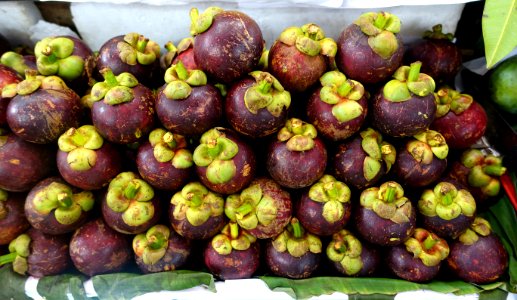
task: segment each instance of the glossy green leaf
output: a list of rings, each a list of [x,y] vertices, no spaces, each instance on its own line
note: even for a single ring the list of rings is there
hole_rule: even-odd
[[[27,297],[25,293],[25,284],[27,277],[19,275],[12,270],[12,264],[6,264],[0,268],[0,299],[13,299],[17,300],[22,299],[32,299]]]
[[[486,0],[485,3],[482,19],[482,29],[485,48],[485,54],[487,62],[487,67],[490,68],[502,59],[517,46],[517,36],[515,33],[517,30],[517,0]]]
[[[51,276],[46,276],[40,279],[38,283],[37,288],[38,294],[47,299],[60,300],[66,300],[71,299],[70,296],[72,296],[74,300],[87,299],[86,293],[83,286],[83,282],[87,279],[84,275],[67,274]]]
[[[505,291],[501,289],[492,289],[494,290],[486,291],[484,292],[479,295],[479,300],[506,300],[508,297],[508,292]]]

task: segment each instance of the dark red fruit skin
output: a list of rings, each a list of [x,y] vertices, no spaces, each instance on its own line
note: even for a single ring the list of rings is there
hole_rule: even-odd
[[[84,224],[87,220],[91,212],[83,212],[82,214],[76,222],[67,225],[59,223],[56,219],[54,214],[55,210],[53,210],[47,215],[40,214],[34,207],[33,199],[39,191],[54,182],[65,183],[65,182],[62,178],[53,176],[42,180],[33,187],[28,194],[25,203],[25,214],[31,226],[47,234],[56,235],[72,232]]]
[[[309,251],[300,257],[295,257],[289,254],[289,252],[278,252],[274,247],[271,241],[268,241],[266,245],[265,257],[266,263],[271,271],[276,275],[293,279],[309,278],[315,270],[319,267],[321,258],[321,253],[316,254]]]
[[[140,83],[132,89],[134,96],[133,100],[123,103],[115,105],[106,104],[103,100],[98,101],[93,104],[91,111],[93,124],[104,138],[111,142],[121,144],[127,144],[137,142],[142,137],[146,136],[154,128],[155,122],[155,97],[152,91]]]
[[[76,230],[70,242],[70,254],[73,264],[80,272],[89,276],[120,271],[132,258],[132,254],[130,241],[126,235],[117,232],[105,224],[101,217],[87,223]]]
[[[376,248],[368,243],[362,242],[362,248],[361,257],[363,264],[362,269],[357,273],[351,276],[356,277],[367,277],[371,276],[375,274],[379,268],[381,261],[380,251]],[[332,261],[331,260],[331,264],[337,271],[346,276],[350,276],[346,272],[340,262]]]
[[[319,179],[324,174],[327,163],[327,151],[323,141],[317,137],[314,140],[314,147],[306,151],[291,151],[287,148],[286,143],[276,140],[271,143],[268,148],[266,166],[270,176],[282,186],[290,188],[303,188],[311,185]]]
[[[12,98],[7,108],[6,118],[8,124],[12,131],[26,141],[41,144],[46,144],[51,143],[57,140],[59,136],[71,127],[79,127],[82,111],[79,97],[72,89],[60,90],[49,90],[39,89],[32,93],[27,95],[17,95]]]
[[[409,218],[409,222],[398,224],[388,219],[381,218],[372,210],[359,206],[355,212],[355,224],[357,231],[363,239],[373,244],[381,246],[393,246],[401,244],[410,237],[414,230],[416,225],[416,212],[413,206]]]
[[[257,242],[252,243],[248,249],[244,250],[237,250],[233,249],[229,255],[222,255],[215,251],[211,242],[208,242],[204,252],[204,260],[205,264],[211,273],[222,280],[239,279],[251,278],[259,266],[260,258],[260,250],[259,243]]]
[[[421,222],[423,227],[436,234],[444,238],[455,238],[458,236],[468,228],[474,220],[475,216],[469,217],[462,214],[455,218],[451,220],[446,220],[442,219],[438,216],[431,217],[419,214],[419,222]]]
[[[55,167],[55,150],[51,147],[47,145],[40,145],[24,141],[13,133],[8,133],[5,144],[0,145],[0,188],[13,192],[22,192],[30,190],[36,183],[51,173]]]
[[[7,85],[13,83],[18,83],[23,79],[12,69],[4,65],[0,64],[0,91]],[[11,99],[6,97],[7,98],[2,97],[0,92],[0,126],[4,126],[7,125],[6,114],[8,105]]]
[[[154,156],[152,145],[147,141],[139,146],[136,159],[137,168],[139,173],[146,182],[158,189],[170,191],[174,191],[178,189],[182,186],[187,183],[192,174],[192,168],[179,169],[173,166],[171,162],[158,162]]]
[[[487,125],[487,116],[483,107],[478,102],[473,101],[469,108],[458,115],[451,111],[450,111],[445,115],[435,119],[431,125],[431,128],[441,133],[444,137],[449,147],[456,149],[465,149],[471,146],[484,135]]]
[[[505,272],[508,267],[508,254],[500,240],[494,233],[487,236],[479,236],[478,241],[471,245],[466,245],[457,240],[451,242],[450,253],[447,259],[447,264],[449,268],[456,276],[465,281],[478,284],[485,284],[495,281],[505,274]]]
[[[248,89],[255,85],[256,81],[250,77],[246,77],[234,83],[229,90],[225,99],[225,113],[226,119],[234,130],[244,135],[256,138],[266,136],[278,131],[281,127],[285,125],[288,110],[284,108],[278,117],[273,116],[266,108],[259,109],[256,114],[249,111],[246,106],[244,101],[244,97]]]
[[[482,188],[471,186],[468,182],[468,174],[470,173],[471,169],[465,166],[459,161],[454,161],[451,165],[447,172],[446,177],[451,178],[456,181],[463,185],[472,195],[476,201],[476,205],[477,211],[482,211],[487,209],[492,205],[496,203],[500,199],[496,196],[492,197],[483,192]]]
[[[41,231],[31,228],[27,233],[31,239],[29,248],[30,254],[27,259],[28,265],[28,269],[27,273],[35,277],[40,278],[44,276],[48,276],[61,274],[72,266],[72,263],[69,252],[70,235],[52,235],[46,234]]]
[[[196,63],[194,55],[193,47],[192,46],[181,52],[173,59],[172,64],[176,64],[181,61],[184,66],[187,70],[196,70],[201,69]]]
[[[165,255],[158,261],[154,264],[150,265],[144,263],[142,258],[136,255],[135,256],[135,260],[137,265],[143,273],[153,273],[167,271],[172,271],[180,268],[185,265],[187,261],[190,256],[192,249],[192,245],[191,241],[180,236],[175,232],[171,230],[168,242],[168,246],[166,250]]]
[[[0,218],[0,245],[7,245],[14,239],[28,229],[30,226],[25,216],[24,211],[25,194],[17,193],[8,193],[8,197],[6,201],[3,201],[4,208],[7,212],[4,218]]]
[[[179,220],[174,217],[173,213],[175,208],[175,204],[171,204],[169,210],[169,219],[172,226],[175,231],[180,235],[188,239],[193,240],[203,240],[208,239],[214,236],[221,231],[227,221],[224,213],[218,216],[213,217],[209,217],[207,221],[199,226],[195,226],[189,223],[188,219]]]
[[[338,69],[350,78],[358,81],[364,84],[372,84],[382,82],[389,78],[402,63],[404,51],[404,46],[399,35],[396,35],[399,47],[387,61],[374,52],[368,44],[368,37],[363,33],[358,25],[352,24],[342,31],[337,41],[338,48],[336,56],[336,62]]]
[[[437,275],[440,269],[441,264],[431,267],[424,265],[420,259],[414,257],[412,253],[408,252],[403,245],[391,247],[388,251],[386,260],[389,268],[395,275],[403,279],[414,282],[424,282],[429,281]]]
[[[174,100],[167,98],[163,92],[165,85],[158,91],[156,102],[156,114],[162,125],[169,131],[186,136],[195,136],[200,135],[209,129],[219,124],[223,114],[223,98],[218,89],[211,84],[202,86],[192,87],[191,93],[186,99],[178,100]]]
[[[216,81],[228,84],[245,75],[254,70],[257,65],[262,54],[264,43],[261,30],[257,23],[247,15],[238,11],[223,11],[215,16],[211,25],[206,31],[195,36],[193,52],[196,64],[211,77]]]
[[[327,63],[325,57],[322,55],[310,56],[298,50],[295,45],[289,46],[277,40],[270,49],[268,56],[268,69],[271,74],[277,78],[286,90],[294,92],[303,92],[318,82],[319,78],[324,74],[327,69]]]
[[[320,95],[321,87],[312,93],[307,105],[307,117],[310,123],[314,125],[318,131],[319,134],[332,141],[338,141],[346,139],[360,130],[366,118],[368,109],[368,105],[366,93],[361,99],[357,101],[363,109],[363,113],[358,117],[349,121],[341,122],[332,114],[332,105],[329,104],[322,101]]]
[[[350,219],[352,208],[351,202],[342,203],[344,210],[344,214],[340,219],[333,223],[328,222],[323,216],[323,210],[324,202],[318,202],[313,200],[308,196],[308,192],[306,192],[301,197],[296,206],[296,216],[301,223],[303,228],[314,234],[321,236],[328,236],[333,234],[344,228]]]
[[[399,180],[398,181],[409,187],[424,187],[438,180],[444,173],[447,167],[447,159],[440,159],[434,156],[430,164],[425,164],[416,160],[407,150],[405,146],[402,146],[397,152],[397,157],[395,163],[392,167],[392,171]]]
[[[95,190],[100,189],[109,184],[110,181],[118,174],[122,171],[122,166],[121,157],[119,152],[114,145],[106,141],[105,141],[100,149],[93,150],[97,153],[96,163],[89,170],[81,171],[73,170],[67,162],[68,153],[58,149],[57,154],[57,166],[60,174],[67,183],[84,190]]]

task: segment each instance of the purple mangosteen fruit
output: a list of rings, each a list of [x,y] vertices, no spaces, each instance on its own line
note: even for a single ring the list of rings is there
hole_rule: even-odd
[[[174,64],[177,64],[181,61],[185,68],[190,71],[193,70],[201,69],[195,62],[193,47],[194,43],[194,37],[186,37],[178,43],[177,48],[171,41],[165,44],[166,53],[161,56],[160,61],[160,65],[163,70],[166,70]]]
[[[30,226],[25,216],[24,209],[25,194],[17,193],[11,193],[4,190],[0,189],[0,245],[7,245],[14,239],[28,229]]]
[[[1,95],[4,88],[9,85],[15,85],[23,79],[11,68],[0,63],[0,126],[5,127],[7,123],[6,117],[7,107],[12,97],[4,97]]]

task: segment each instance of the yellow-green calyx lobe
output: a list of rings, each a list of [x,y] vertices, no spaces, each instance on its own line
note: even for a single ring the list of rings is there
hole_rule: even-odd
[[[93,125],[84,125],[78,128],[70,128],[58,138],[58,145],[60,150],[68,153],[67,158],[67,162],[71,169],[78,171],[85,171],[90,169],[96,164],[97,156],[95,150],[100,149],[103,144],[103,139],[96,129]]]
[[[81,76],[84,71],[85,62],[82,57],[73,54],[75,46],[74,40],[66,37],[47,37],[37,42],[34,49],[34,54],[36,58],[36,64],[39,73],[45,76],[54,75],[69,81],[73,80]]]
[[[432,30],[426,30],[423,37],[427,39],[445,39],[451,41],[453,40],[454,36],[454,34],[450,33],[445,34],[442,30],[442,24],[437,24],[432,27]]]
[[[1,89],[1,96],[4,98],[12,98],[17,95],[29,95],[35,92],[39,89],[48,90],[70,90],[66,84],[60,77],[51,75],[52,76],[48,76],[38,75],[36,70],[31,69],[27,69],[25,75],[25,79],[18,83],[12,83],[5,86]]]
[[[190,11],[190,17],[191,21],[190,30],[190,34],[193,36],[203,33],[211,27],[213,20],[215,16],[223,11],[223,9],[216,7],[208,7],[204,12],[200,14],[198,8],[192,8]]]
[[[255,79],[256,83],[246,90],[244,97],[244,103],[249,112],[253,114],[257,114],[259,110],[265,108],[275,117],[279,117],[283,111],[289,108],[291,101],[290,93],[284,89],[280,83],[274,76],[267,72],[257,71],[253,71],[249,75]]]
[[[107,104],[111,105],[115,105],[131,101],[134,97],[132,88],[139,84],[135,76],[130,73],[125,72],[115,76],[111,69],[106,68],[99,71],[101,72],[105,80],[101,82],[98,82],[92,87],[90,95],[91,95],[90,99],[94,102],[102,100]]]
[[[192,86],[202,86],[207,84],[207,78],[205,73],[201,70],[187,70],[181,61],[177,63],[170,66],[165,72],[164,79],[167,84],[163,91],[164,95],[169,99],[174,100],[180,100],[185,99],[191,94],[192,90]]]
[[[314,146],[314,140],[317,136],[317,131],[315,127],[311,124],[305,122],[297,118],[292,118],[287,120],[285,126],[278,131],[277,135],[277,139],[282,142],[286,142],[286,147],[291,151],[298,151],[298,152],[311,150]]]
[[[67,225],[72,224],[78,220],[82,216],[83,212],[87,212],[93,209],[94,203],[95,201],[93,193],[89,191],[85,191],[73,194],[71,187],[66,184],[58,182],[53,182],[38,191],[31,200],[35,210],[42,215],[47,215],[53,212],[55,218],[60,224]]]
[[[384,12],[369,12],[361,15],[354,23],[354,24],[358,25],[363,33],[368,36],[368,43],[371,49],[377,54],[383,58],[386,59],[390,58],[400,46],[396,37],[396,35],[400,30],[401,23],[399,18],[392,14]]]
[[[0,58],[0,63],[9,67],[16,71],[20,76],[24,76],[26,70],[30,68],[29,67],[25,62],[23,55],[13,51],[6,51]]]
[[[361,257],[362,249],[362,243],[349,231],[345,229],[333,234],[331,242],[328,245],[326,251],[327,257],[331,260],[340,263],[347,275],[352,276],[361,271],[363,267],[363,262]]]
[[[136,256],[141,258],[146,265],[151,265],[156,264],[159,260],[163,258],[166,253],[168,246],[170,234],[170,230],[167,226],[161,225],[155,225],[149,229],[148,229],[146,233],[139,234],[134,237],[132,244],[133,249]]]
[[[308,195],[311,200],[318,202],[324,203],[323,208],[323,218],[330,223],[333,223],[339,220],[343,217],[345,212],[343,204],[349,202],[350,202],[351,192],[349,188],[345,183],[338,181],[331,175],[324,175],[320,180],[310,187]]]
[[[179,220],[187,220],[192,226],[199,226],[203,224],[211,217],[216,217],[222,215],[224,212],[224,198],[217,194],[210,191],[199,182],[191,182],[184,186],[182,190],[174,194],[171,200],[171,204],[175,205],[173,212],[174,219]]]
[[[21,275],[25,275],[28,270],[28,263],[27,259],[30,254],[30,247],[31,239],[29,235],[24,233],[20,235],[10,242],[8,248],[10,253],[2,256],[0,256],[0,267],[8,263],[12,263],[13,270],[17,273]]]
[[[430,164],[435,156],[439,159],[445,159],[448,154],[449,148],[444,137],[438,132],[433,130],[427,130],[425,131],[413,136],[414,140],[409,141],[406,145],[406,149],[413,157],[417,162],[424,164]]]
[[[468,229],[465,230],[458,238],[461,243],[467,245],[471,245],[475,243],[479,240],[479,236],[485,237],[491,234],[492,232],[491,226],[487,220],[480,217],[476,217],[475,219]]]
[[[354,119],[362,115],[364,110],[362,106],[357,101],[361,99],[365,94],[365,90],[363,85],[355,80],[347,79],[345,75],[336,70],[334,71],[330,71],[324,74],[320,79],[322,87],[320,91],[320,100],[326,103],[332,105],[332,115],[340,122],[346,122]]]
[[[5,202],[6,202],[8,198],[8,194],[5,190],[1,189],[0,190],[0,220],[4,220],[8,213],[7,207],[5,206]]]
[[[436,117],[439,118],[445,115],[450,111],[457,115],[462,113],[469,108],[473,101],[473,97],[467,94],[463,94],[456,90],[448,87],[443,87],[438,90],[435,94],[435,100],[437,104]]]
[[[322,252],[322,244],[320,238],[310,233],[305,231],[299,222],[296,218],[292,218],[290,223],[287,225],[285,230],[272,241],[273,247],[279,252],[287,252],[294,257],[300,257],[310,252],[317,254]]]
[[[242,251],[247,250],[256,240],[256,238],[248,233],[247,231],[240,228],[238,224],[234,221],[230,221],[222,230],[220,234],[217,235],[212,239],[211,244],[215,251],[221,255],[226,255],[230,254],[233,250]]]
[[[383,89],[383,94],[386,99],[393,102],[402,102],[413,98],[414,95],[418,97],[424,97],[434,92],[436,86],[433,78],[426,74],[420,72],[422,62],[418,61],[408,66],[401,66],[394,72],[393,79],[386,83]]]
[[[404,243],[406,247],[407,251],[413,254],[415,258],[419,258],[423,264],[430,267],[438,265],[443,260],[449,255],[450,250],[448,245],[446,241],[435,234],[426,230],[421,228],[417,228],[412,236]]]
[[[359,132],[362,139],[361,144],[362,149],[367,155],[363,163],[363,174],[364,178],[370,181],[376,177],[381,170],[382,166],[381,164],[384,163],[386,167],[386,173],[390,170],[396,159],[396,150],[394,146],[383,140],[382,135],[377,131],[371,128],[368,128],[363,131]]]
[[[337,44],[333,39],[326,37],[322,28],[312,22],[299,27],[288,27],[281,33],[278,39],[281,42],[289,46],[294,46],[301,52],[309,56],[324,55],[331,58],[334,58],[337,52]]]
[[[128,226],[138,226],[143,224],[152,219],[155,213],[155,207],[151,201],[154,197],[154,192],[153,188],[136,174],[132,172],[123,172],[118,175],[110,182],[106,196],[106,199],[108,207],[115,212],[122,214],[122,219]]]
[[[236,156],[239,150],[238,145],[232,139],[228,138],[220,128],[213,128],[204,133],[201,138],[199,144],[194,151],[193,156],[193,160],[197,167],[206,167],[206,176],[209,181],[214,184],[222,184],[228,182],[236,175],[237,171],[233,158]]]
[[[467,179],[470,186],[480,188],[483,194],[490,196],[497,196],[500,190],[500,184],[499,177],[506,172],[506,168],[502,165],[502,158],[491,154],[484,154],[480,149],[470,149],[463,152],[460,159],[464,166],[470,169]]]
[[[141,34],[132,32],[124,35],[123,40],[117,43],[117,49],[119,53],[119,57],[121,61],[129,65],[135,65],[139,64],[144,65],[148,65],[153,63],[160,57],[161,51],[160,46],[155,42],[150,40]]]
[[[191,151],[187,149],[187,142],[184,136],[178,134],[174,134],[161,128],[156,128],[149,135],[149,141],[153,149],[153,156],[157,161],[162,163],[171,162],[174,167],[178,169],[183,169],[191,167],[193,164],[193,160]]]
[[[476,203],[470,192],[464,189],[458,190],[453,184],[446,182],[440,182],[432,189],[425,189],[418,202],[418,209],[423,215],[431,217],[437,216],[445,220],[451,220],[456,218],[461,215],[464,215],[471,218],[476,212]]]
[[[412,211],[412,205],[410,200],[404,196],[404,191],[401,185],[393,181],[384,182],[380,187],[372,187],[364,190],[360,196],[360,204],[366,208],[374,211],[379,217],[390,220],[398,224],[409,222]]]

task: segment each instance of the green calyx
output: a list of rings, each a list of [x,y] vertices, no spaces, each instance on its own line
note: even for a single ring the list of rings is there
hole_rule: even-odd
[[[431,164],[434,155],[439,159],[444,159],[447,157],[449,149],[445,139],[439,132],[432,130],[427,130],[423,132],[413,136],[415,140],[409,141],[406,145],[406,149],[413,157],[417,161],[424,164]]]
[[[363,33],[368,36],[368,43],[371,49],[377,54],[383,58],[386,59],[390,58],[397,50],[399,46],[396,35],[400,30],[401,23],[399,18],[392,14],[384,12],[369,12],[361,15],[354,23],[354,24],[358,25]]]
[[[362,139],[361,144],[362,149],[367,155],[363,163],[363,176],[369,181],[376,177],[380,173],[382,166],[381,164],[383,161],[388,172],[390,170],[396,159],[396,151],[395,147],[387,142],[383,141],[382,135],[377,131],[371,128],[368,128],[363,131],[359,132]]]
[[[362,244],[351,232],[343,228],[342,230],[334,234],[331,241],[328,245],[326,251],[327,257],[331,260],[340,263],[347,275],[352,276],[360,272],[363,267],[363,262],[361,257],[362,249]]]
[[[141,258],[146,265],[152,265],[156,264],[159,260],[163,258],[168,248],[168,244],[170,235],[170,230],[167,226],[161,225],[153,225],[144,235],[144,233],[136,235],[133,240],[132,245],[135,255]]]
[[[412,253],[416,257],[420,259],[424,265],[431,267],[437,265],[449,255],[450,250],[448,245],[446,241],[442,239],[435,234],[421,228],[417,228],[412,236],[404,243],[408,252]]]
[[[314,139],[317,135],[317,130],[313,125],[296,118],[292,118],[287,120],[285,126],[278,131],[277,135],[277,139],[282,142],[286,142],[286,147],[291,151],[296,151],[298,152],[311,150],[314,146]]]
[[[412,95],[415,95],[419,97],[424,97],[435,91],[435,83],[432,77],[426,74],[420,72],[422,62],[418,61],[408,66],[402,66],[397,69],[393,76],[395,78],[386,83],[383,89],[383,95],[388,101],[399,102],[406,101],[413,98]]]
[[[106,68],[99,71],[101,72],[105,80],[101,82],[98,82],[92,87],[90,95],[91,95],[90,99],[95,102],[104,99],[103,101],[107,104],[111,105],[115,105],[131,101],[134,97],[132,88],[139,84],[135,76],[130,73],[125,72],[115,76],[111,69]]]
[[[438,90],[435,94],[435,98],[437,105],[436,117],[438,118],[444,116],[450,111],[457,115],[461,114],[463,112],[468,109],[473,102],[473,97],[467,94],[462,94],[458,91],[447,87],[443,87]]]
[[[458,238],[461,243],[467,245],[471,245],[477,242],[480,236],[486,237],[492,233],[491,225],[487,220],[477,216],[468,229],[465,230]]]
[[[446,33],[448,34],[443,33],[442,28],[442,24],[438,24],[433,26],[431,31],[429,30],[425,31],[423,37],[427,39],[434,39],[432,40],[444,39],[450,41],[452,41],[454,37],[455,36],[451,33]]]
[[[8,213],[7,207],[5,206],[5,202],[6,202],[8,198],[8,194],[5,190],[1,189],[0,190],[0,220],[4,220]]]
[[[155,207],[151,201],[154,197],[154,191],[151,186],[132,172],[122,172],[112,179],[108,187],[106,198],[107,206],[116,213],[122,214],[122,219],[128,226],[138,226],[143,224],[152,219],[155,213]]]
[[[473,187],[480,188],[485,195],[492,196],[496,196],[500,190],[500,184],[499,177],[506,172],[506,167],[503,166],[502,162],[502,158],[489,154],[484,154],[480,149],[470,149],[463,152],[460,159],[461,163],[470,170],[467,177],[468,184]]]
[[[25,275],[28,270],[28,263],[27,259],[30,254],[30,247],[31,239],[29,235],[24,233],[20,235],[10,242],[8,248],[10,253],[2,256],[0,256],[0,267],[8,263],[13,263],[13,270],[17,273],[21,275]]]
[[[11,98],[17,95],[29,95],[33,93],[39,89],[48,90],[67,90],[69,89],[65,83],[60,77],[56,76],[46,76],[38,75],[36,70],[31,69],[27,69],[25,75],[25,79],[18,83],[14,83],[6,85],[2,90],[2,94],[1,94],[3,98]]]
[[[119,53],[119,57],[121,61],[129,65],[137,65],[135,64],[148,65],[154,63],[160,56],[161,49],[159,45],[155,42],[150,40],[144,36],[138,33],[129,33],[123,36],[123,41],[117,42],[117,49]]]
[[[256,241],[256,238],[248,233],[246,230],[241,229],[237,223],[233,221],[230,221],[229,224],[225,225],[222,230],[220,234],[217,235],[212,239],[211,244],[215,251],[221,255],[226,255],[230,254],[233,250],[242,251],[249,249],[252,244]]]
[[[267,72],[258,71],[254,71],[249,74],[255,79],[256,83],[246,90],[244,97],[244,103],[249,112],[253,114],[257,114],[259,110],[265,108],[275,117],[279,117],[283,111],[289,108],[291,101],[290,93],[284,89],[280,83],[274,76]]]
[[[68,81],[73,80],[81,76],[84,72],[85,62],[81,57],[73,54],[75,45],[72,39],[64,37],[47,37],[36,43],[34,53],[36,57],[36,62],[39,73],[45,76],[56,75]]]
[[[25,64],[24,56],[20,54],[13,51],[6,51],[0,58],[0,63],[9,67],[16,71],[20,76],[24,76],[27,69],[29,69],[29,66]]]
[[[334,223],[342,218],[345,212],[343,204],[349,202],[351,197],[351,192],[349,187],[345,183],[338,181],[332,175],[325,175],[310,187],[308,195],[311,200],[318,202],[324,203],[323,208],[323,218],[330,223]]]
[[[326,37],[322,28],[312,22],[299,27],[287,27],[281,34],[277,40],[289,46],[294,46],[301,52],[310,56],[323,55],[331,58],[335,57],[337,50],[337,45],[333,39]]]
[[[320,238],[304,230],[301,225],[297,219],[293,217],[288,225],[287,225],[285,230],[272,241],[273,247],[279,252],[288,252],[291,256],[296,257],[300,257],[304,255],[309,252],[317,254],[322,252],[322,244]]]
[[[164,79],[167,85],[164,89],[163,93],[168,99],[175,100],[179,100],[186,99],[190,94],[192,90],[192,86],[202,86],[207,84],[207,78],[205,73],[201,70],[187,70],[181,61],[176,64],[172,65],[165,71]]]
[[[451,220],[456,218],[461,215],[464,215],[470,217],[474,215],[476,211],[476,203],[470,192],[464,189],[458,190],[453,184],[446,182],[440,182],[432,189],[425,189],[418,202],[418,208],[421,213],[426,216],[431,217],[437,216],[445,220]]]
[[[320,78],[320,82],[322,86],[320,93],[321,100],[326,103],[332,105],[332,115],[340,122],[346,122],[354,119],[362,115],[364,110],[362,106],[357,101],[361,99],[364,96],[365,92],[364,86],[360,83],[354,80],[347,80],[345,75],[338,71],[329,71]]]
[[[191,167],[193,163],[192,153],[187,148],[187,142],[184,136],[177,134],[173,134],[161,128],[156,128],[149,135],[149,141],[153,149],[153,155],[156,160],[163,163],[167,162],[171,162],[174,167],[178,169],[185,169]]]
[[[101,148],[103,144],[103,139],[96,129],[93,125],[84,125],[78,128],[71,128],[59,137],[58,144],[60,150],[68,153],[67,158],[67,162],[71,168],[76,171],[85,171],[91,169],[96,163],[97,155],[95,151],[96,150]]]
[[[213,20],[215,16],[223,11],[223,9],[216,7],[208,7],[204,12],[200,14],[198,8],[192,8],[190,11],[190,17],[191,21],[190,30],[190,35],[194,36],[202,33],[209,29],[212,24]]]
[[[171,204],[175,205],[173,216],[175,220],[187,220],[192,226],[199,226],[206,222],[211,217],[216,217],[222,215],[224,211],[224,200],[221,196],[210,191],[199,182],[192,182],[184,186],[181,191],[174,194],[171,200]]]
[[[360,196],[360,203],[363,207],[374,211],[379,217],[390,220],[398,224],[409,222],[411,215],[412,205],[410,200],[404,196],[404,191],[401,185],[393,181],[384,182],[380,187],[372,187],[364,190]]]

